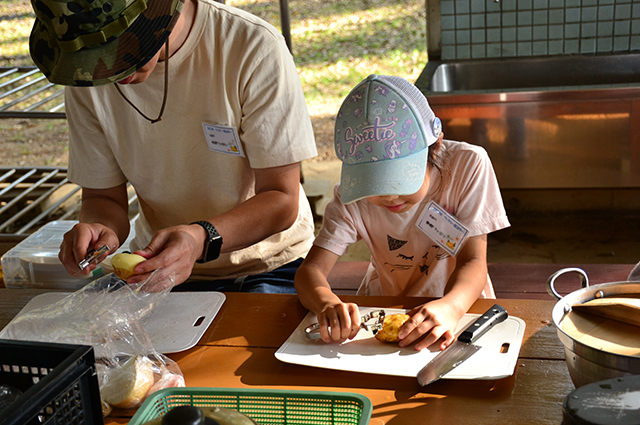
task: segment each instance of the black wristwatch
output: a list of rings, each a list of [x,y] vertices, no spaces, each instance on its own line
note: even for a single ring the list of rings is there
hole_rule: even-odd
[[[207,237],[205,241],[204,246],[203,253],[201,258],[195,262],[200,263],[205,263],[216,259],[219,257],[223,240],[221,236],[212,224],[207,221],[197,221],[190,224],[197,224],[203,227],[207,233]]]

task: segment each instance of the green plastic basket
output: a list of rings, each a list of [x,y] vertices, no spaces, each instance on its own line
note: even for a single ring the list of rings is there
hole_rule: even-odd
[[[366,397],[357,393],[274,390],[270,389],[207,388],[181,387],[160,390],[150,395],[140,407],[128,425],[140,425],[165,414],[174,407],[188,405],[199,407],[218,407],[232,409],[251,417],[257,424],[316,425],[368,425],[372,410],[371,401]]]

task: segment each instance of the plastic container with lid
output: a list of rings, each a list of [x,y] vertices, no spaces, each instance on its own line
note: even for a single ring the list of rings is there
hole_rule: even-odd
[[[58,258],[58,253],[63,239],[63,235],[75,225],[78,221],[54,221],[45,225],[12,248],[2,256],[1,262],[6,288],[34,288],[76,290],[80,289],[92,280],[103,275],[102,269],[98,267],[93,273],[87,276],[74,276],[68,273]]]

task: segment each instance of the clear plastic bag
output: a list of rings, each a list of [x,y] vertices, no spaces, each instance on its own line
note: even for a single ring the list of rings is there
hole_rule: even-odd
[[[113,407],[128,409],[138,407],[148,395],[162,388],[185,386],[183,375],[176,362],[155,350],[148,334],[141,322],[166,296],[175,284],[173,275],[168,275],[161,269],[155,272],[145,281],[139,284],[129,285],[111,273],[90,283],[83,288],[48,306],[33,310],[16,318],[5,330],[8,339],[91,345],[94,349],[104,415],[108,414]]]

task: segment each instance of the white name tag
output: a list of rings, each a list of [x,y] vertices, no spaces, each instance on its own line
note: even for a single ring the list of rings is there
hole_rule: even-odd
[[[244,155],[236,127],[231,126],[217,125],[203,123],[203,127],[207,143],[211,151],[237,156],[244,157]]]
[[[435,202],[431,201],[427,206],[416,225],[431,239],[451,255],[455,256],[463,245],[469,233],[468,229],[454,216],[445,210]]]

